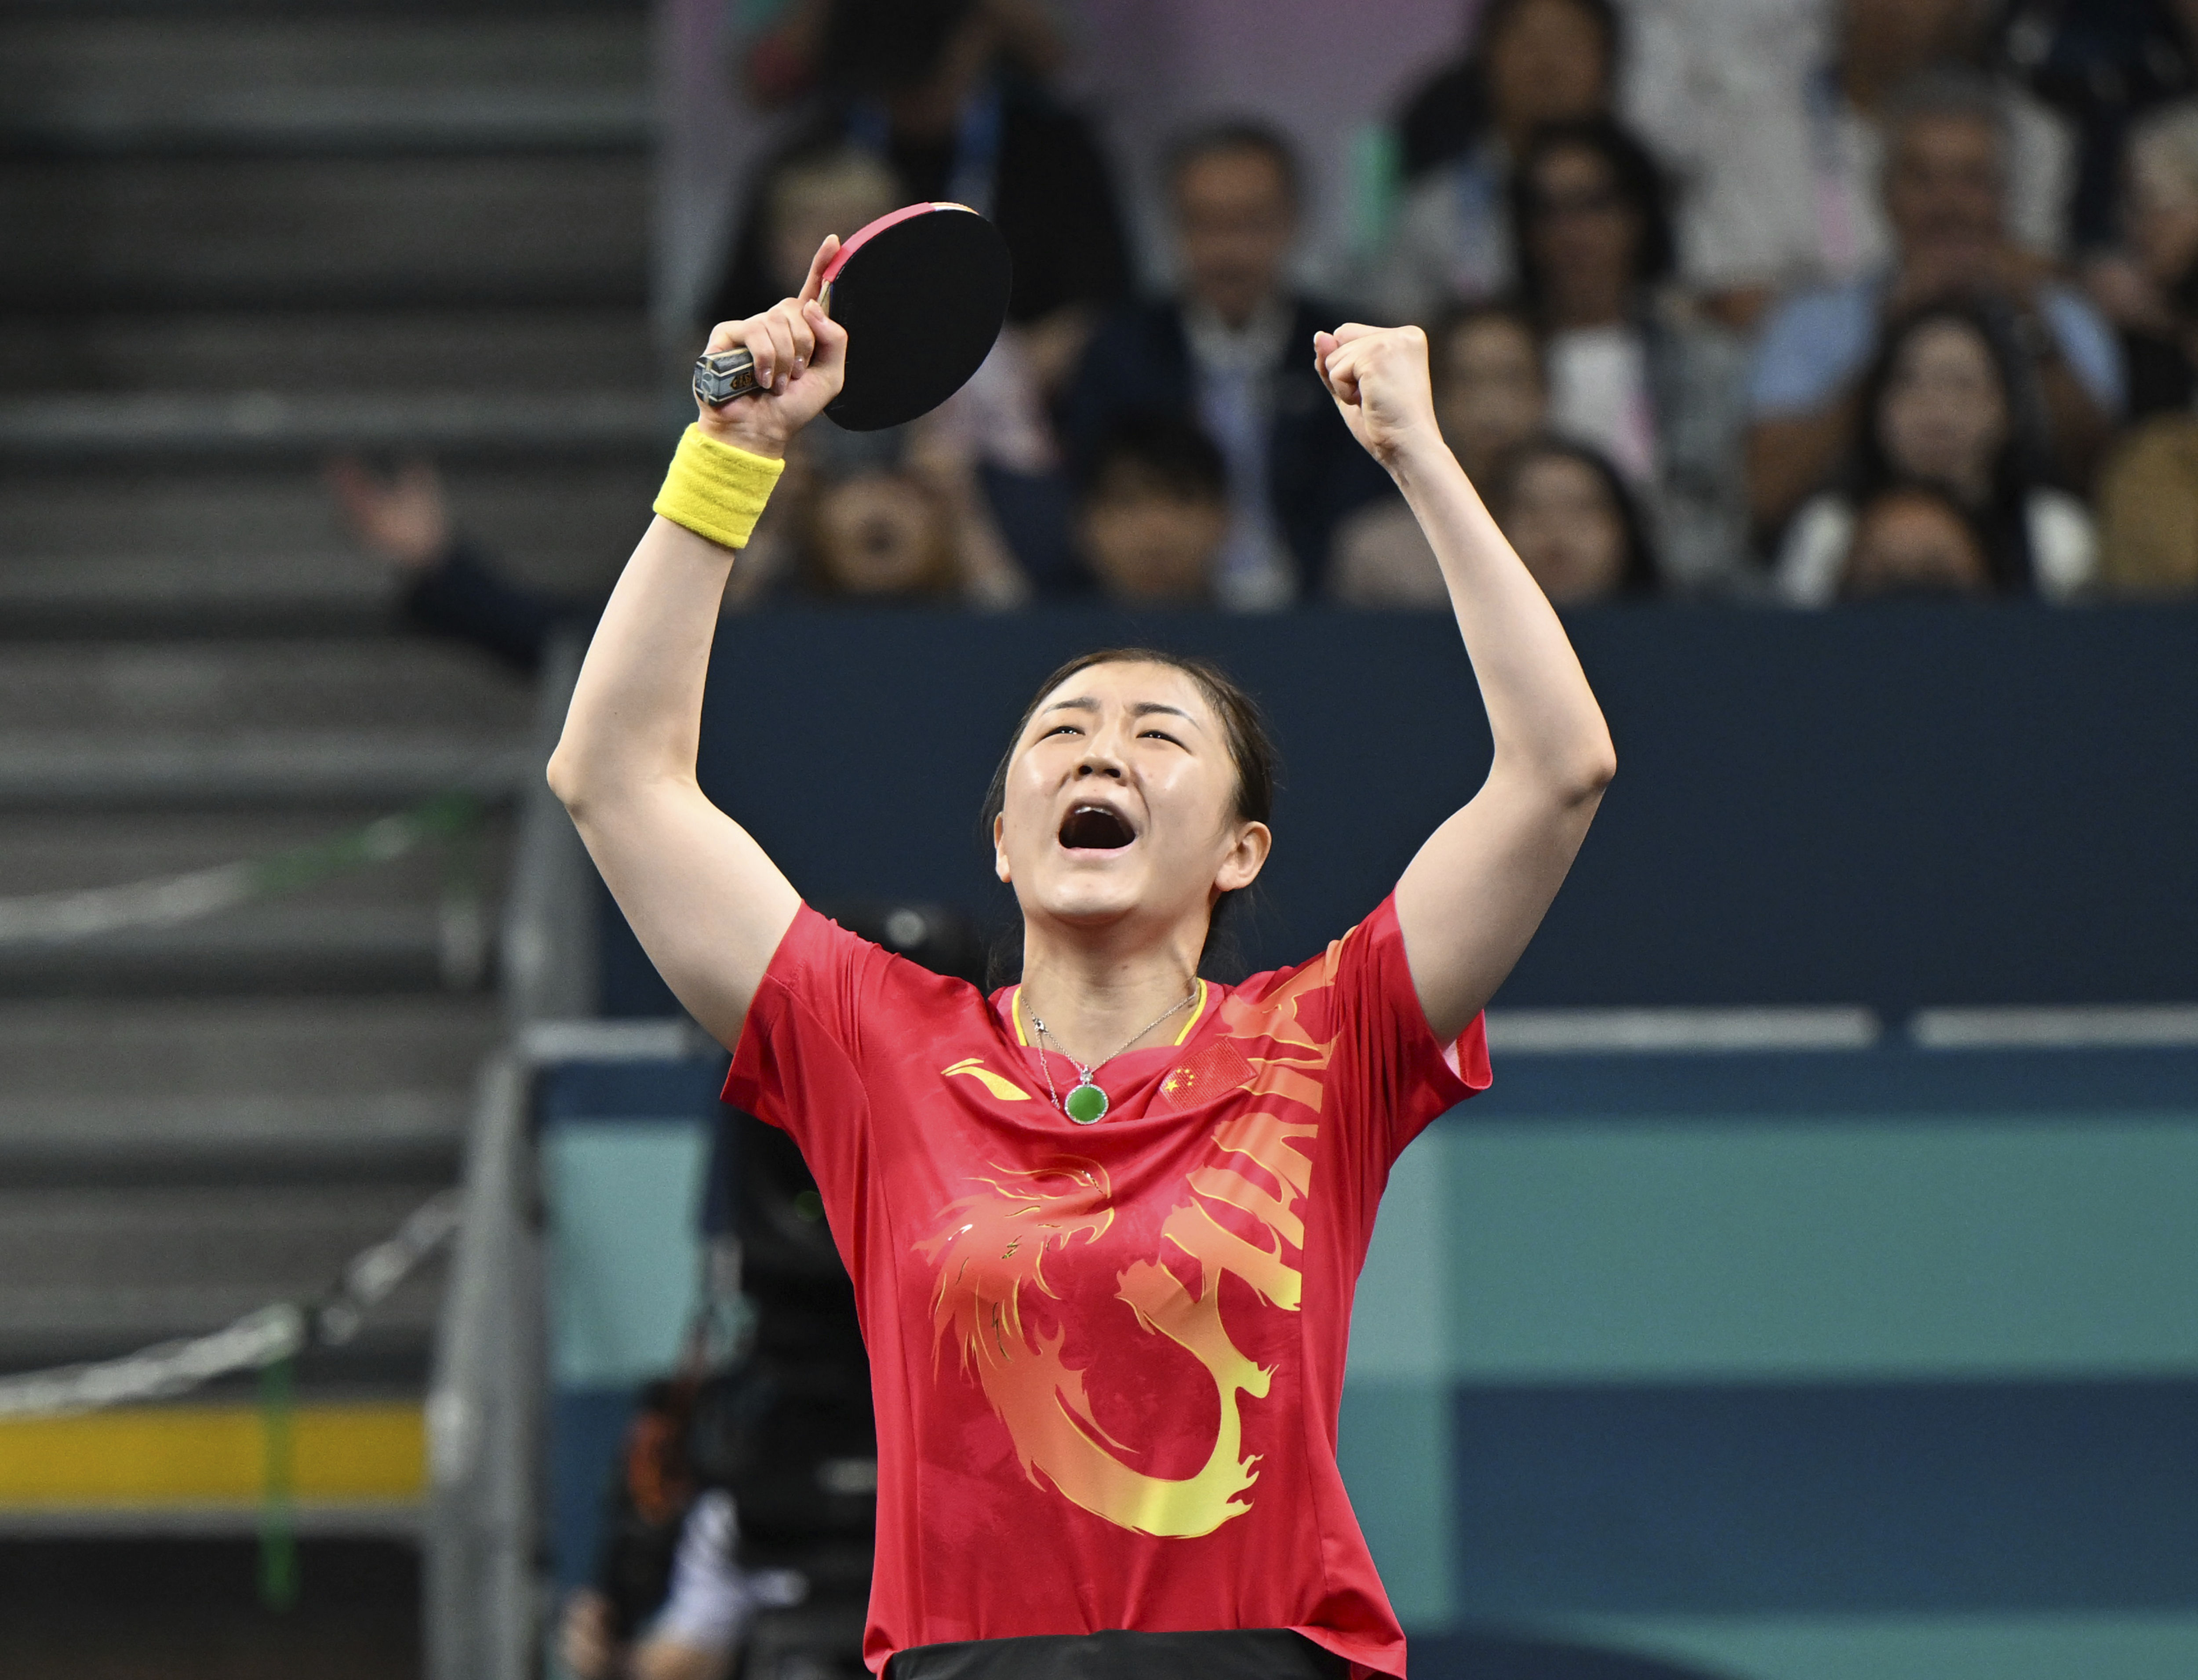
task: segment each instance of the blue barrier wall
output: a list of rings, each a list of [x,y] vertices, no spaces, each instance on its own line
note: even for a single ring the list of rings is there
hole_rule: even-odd
[[[2190,999],[2198,989],[2198,612],[1907,606],[1817,614],[1621,607],[1574,614],[1572,632],[1614,725],[1622,769],[1569,883],[1501,1000],[1509,1004],[1867,1003],[1894,1016],[1918,1005]],[[728,619],[719,634],[705,720],[702,782],[811,895],[928,898],[998,921],[1009,909],[974,835],[976,809],[1007,732],[1033,687],[1061,658],[1096,645],[1143,640],[1219,656],[1271,708],[1288,764],[1274,852],[1245,941],[1253,968],[1300,959],[1378,902],[1424,834],[1479,785],[1490,749],[1468,667],[1452,626],[1435,615],[1303,613],[1261,618],[1037,613],[1005,618],[880,611]],[[606,992],[613,1014],[662,1014],[672,1006],[613,911]]]
[[[550,1542],[555,1576],[561,1588],[576,1587],[592,1578],[619,1452],[638,1388],[675,1366],[700,1285],[703,1183],[724,1067],[723,1055],[682,1061],[562,1064],[543,1070],[534,1095],[547,1252]]]
[[[1810,1055],[1497,1057],[1496,1085],[1416,1142],[1393,1175],[1358,1299],[1342,1438],[1346,1474],[1391,1588],[1438,1675],[1448,1628],[1497,1624],[1602,1641],[1760,1680],[2169,1680],[2198,1672],[2198,1055],[2192,1051],[1934,1053],[1890,1049]]]

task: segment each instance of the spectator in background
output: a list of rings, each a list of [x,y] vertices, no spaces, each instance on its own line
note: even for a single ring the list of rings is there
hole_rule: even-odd
[[[1544,429],[1547,420],[1549,390],[1542,346],[1532,317],[1516,304],[1486,303],[1462,306],[1433,334],[1433,394],[1438,420],[1446,441],[1468,475],[1478,484],[1491,483],[1513,451]]]
[[[601,603],[570,601],[528,586],[506,576],[494,558],[462,532],[452,516],[439,475],[430,461],[413,459],[385,475],[355,457],[340,456],[327,463],[324,479],[352,536],[392,571],[398,581],[398,616],[409,628],[471,643],[524,675],[537,673],[551,637],[562,625],[592,623]]]
[[[733,56],[746,96],[760,109],[777,109],[817,90],[836,0],[742,0],[730,21]],[[1065,67],[1069,53],[1055,9],[1044,0],[978,0],[993,29],[1003,67],[1043,84]]]
[[[968,462],[935,424],[936,414],[902,427],[861,434],[813,427],[790,452],[778,496],[786,504],[782,519],[758,527],[728,585],[724,603],[733,610],[770,602],[805,600],[855,604],[928,603],[998,608],[1020,605],[1029,597],[1030,587],[1000,537]]]
[[[773,515],[759,523],[724,594],[727,611],[793,600],[870,604],[962,604],[980,608],[1013,607],[1027,600],[1031,588],[998,536],[965,462],[917,424],[885,433],[840,433],[817,427],[789,456]],[[433,464],[417,460],[384,477],[352,458],[337,458],[326,470],[329,488],[352,535],[399,578],[398,613],[409,627],[471,643],[528,675],[537,671],[552,635],[563,625],[586,627],[600,613],[602,601],[565,599],[518,581],[456,526]]]
[[[1226,469],[1220,451],[1203,432],[1178,416],[1126,416],[1103,439],[1094,455],[1080,497],[1079,530],[1080,555],[1108,601],[1118,604],[1190,607],[1211,603],[1215,566],[1230,526]]]
[[[1410,188],[1392,241],[1368,289],[1377,308],[1389,319],[1429,323],[1450,305],[1509,292],[1518,278],[1508,198],[1512,163],[1533,131],[1546,123],[1584,119],[1608,113],[1619,50],[1619,21],[1608,0],[1491,0],[1479,13],[1471,50],[1462,62],[1439,73],[1412,99],[1399,122]]]
[[[1628,0],[1628,51],[1619,107],[1683,185],[1678,212],[1683,275],[1720,320],[1752,328],[1779,290],[1795,284],[1851,279],[1882,264],[1890,241],[1878,201],[1882,162],[1880,122],[1887,95],[1933,64],[1974,57],[1981,10],[1976,0]],[[2014,238],[2045,258],[2062,250],[2075,144],[2066,124],[2010,79],[2001,80],[2011,131],[2009,222]]]
[[[1215,440],[1227,465],[1231,518],[1213,583],[1217,602],[1233,610],[1272,608],[1317,588],[1335,525],[1354,509],[1390,491],[1387,476],[1352,439],[1311,363],[1312,334],[1342,322],[1342,310],[1292,293],[1285,266],[1300,228],[1300,170],[1288,143],[1272,130],[1253,123],[1225,123],[1199,132],[1175,148],[1166,171],[1180,276],[1175,294],[1118,311],[1093,337],[1065,398],[1065,431],[1080,474],[1087,474],[1101,442],[1126,416],[1166,413],[1195,422]]]
[[[1711,313],[1736,328],[1751,328],[1779,287],[1820,276],[1823,242],[1812,178],[1818,166],[1809,86],[1826,56],[1827,0],[1626,0],[1627,45],[1617,102],[1629,125],[1646,140],[1679,186],[1675,212],[1679,271]]]
[[[2132,351],[2132,369],[2143,371],[2155,411],[2116,444],[2100,473],[2097,491],[2101,538],[2100,590],[2108,595],[2142,598],[2198,595],[2198,412],[2194,412],[2193,369],[2198,369],[2198,255],[2185,241],[2198,243],[2198,206],[2180,201],[2154,205],[2144,213],[2135,239],[2149,276],[2180,270],[2180,277],[2156,312],[2148,308],[2141,326],[2125,328],[2124,343]],[[2133,145],[2132,164],[2143,170],[2149,153],[2166,150],[2171,131],[2178,154],[2189,141],[2191,120],[2187,106],[2141,129]]]
[[[2131,599],[2198,595],[2198,416],[2191,406],[2198,398],[2198,102],[2185,102],[2143,119],[2130,137],[2129,259],[2091,266],[2092,289],[2121,324],[2121,346],[2130,363],[2130,409],[2144,421],[2116,444],[2099,474],[2099,592]]]
[[[1881,196],[1889,141],[1908,92],[1933,71],[1965,67],[1980,90],[1988,89],[2003,131],[2003,216],[2008,239],[2043,262],[2058,262],[2067,253],[2076,171],[2076,139],[2067,123],[2011,77],[1976,70],[1982,51],[1978,32],[1986,9],[1976,0],[1840,0],[1831,57],[1810,90],[1811,119],[1818,166],[1812,196],[1820,206],[1825,278],[1844,281],[1872,272],[1891,259],[1897,237]]]
[[[836,476],[806,503],[805,592],[821,597],[855,601],[882,598],[951,600],[961,593],[961,578],[951,515],[933,488],[917,474],[885,464]]]
[[[1013,20],[1027,9],[990,0],[833,0],[817,26],[818,110],[799,126],[783,156],[846,144],[871,154],[891,173],[896,201],[953,201],[980,210],[998,226],[1015,264],[1009,318],[1040,390],[1051,390],[1073,363],[1093,319],[1128,292],[1131,267],[1109,172],[1097,141],[1083,119],[1054,103],[1038,84],[1003,74],[1002,51],[1018,37]],[[777,172],[776,159],[763,169],[741,217],[727,276],[712,305],[712,319],[743,318],[790,294],[780,281],[770,278],[769,189]]]
[[[1864,505],[1896,486],[1930,485],[1959,509],[1982,557],[1984,585],[1997,592],[2066,601],[2089,586],[2096,567],[2096,536],[2083,504],[2044,484],[2039,404],[2000,314],[1971,305],[1947,303],[1928,306],[1891,329],[1860,389],[1860,407],[1866,419],[1845,488],[1813,497],[1793,520],[1777,560],[1775,581],[1780,597],[1796,606],[1821,606],[1838,596]]]
[[[1995,36],[1998,61],[2028,89],[2063,115],[2077,137],[2072,236],[2079,253],[2110,246],[2125,143],[2131,120],[2148,109],[2191,93],[2198,84],[2194,70],[2194,32],[2198,32],[2198,9],[2184,0],[2015,0],[2001,9]]]
[[[751,195],[751,217],[717,299],[714,319],[739,319],[767,310],[780,299],[800,293],[818,246],[830,234],[844,238],[903,202],[898,183],[883,159],[837,135],[782,151],[759,171]]]
[[[2101,544],[2099,589],[2105,595],[2132,598],[2198,597],[2198,417],[2184,414],[2158,416],[2123,439],[2102,470],[2098,495]]]
[[[1513,453],[1496,485],[1492,509],[1504,533],[1551,603],[1561,607],[1654,592],[1658,574],[1650,543],[1625,483],[1608,461],[1594,451],[1568,440],[1544,438]]]
[[[1491,495],[1509,454],[1545,427],[1548,394],[1539,340],[1532,318],[1513,304],[1481,303],[1460,306],[1430,334],[1430,375],[1436,416],[1445,441],[1483,497]],[[1339,526],[1328,578],[1331,597],[1352,607],[1446,607],[1449,597],[1431,548],[1408,507],[1394,497],[1360,509]]]
[[[800,1578],[788,1570],[743,1570],[736,1560],[738,1538],[735,1505],[728,1492],[716,1488],[699,1493],[670,1526],[676,1533],[676,1546],[663,1596],[642,1623],[622,1637],[617,1605],[597,1586],[581,1589],[568,1596],[559,1626],[559,1658],[574,1680],[724,1680],[731,1673],[756,1609],[798,1602],[803,1593]]]
[[[2141,120],[2131,131],[2127,155],[2123,235],[2125,253],[2104,256],[2088,266],[2085,278],[2096,302],[2117,324],[2129,385],[2128,416],[2135,421],[2157,413],[2189,411],[2198,392],[2198,338],[2190,328],[2198,317],[2198,100],[2168,107]]]
[[[1883,488],[1858,508],[1851,543],[1839,557],[1836,596],[1843,602],[1983,596],[1991,593],[1990,564],[1982,538],[1961,505],[1935,485],[1902,485]]]
[[[1770,317],[1758,348],[1751,387],[1747,464],[1750,495],[1759,528],[1776,531],[1852,446],[1858,412],[1856,379],[1869,359],[1882,322],[1948,296],[1994,304],[2007,315],[2044,404],[2052,459],[2070,481],[2083,481],[2122,401],[2121,359],[2109,328],[2083,297],[2051,278],[2041,262],[2010,239],[2006,218],[2008,133],[1999,94],[1990,83],[1970,74],[1940,71],[1910,86],[1890,113],[1883,197],[1897,242],[1893,260],[1877,274],[1788,297]]]
[[[1644,509],[1668,585],[1692,592],[1733,584],[1742,573],[1747,503],[1740,472],[1746,354],[1731,334],[1692,315],[1664,284],[1673,269],[1674,248],[1661,182],[1653,160],[1609,118],[1547,125],[1529,139],[1514,176],[1512,210],[1523,293],[1544,332],[1550,430],[1585,442],[1619,468]]]

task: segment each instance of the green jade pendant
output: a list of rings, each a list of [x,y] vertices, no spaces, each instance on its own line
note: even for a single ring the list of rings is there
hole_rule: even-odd
[[[1073,1123],[1082,1125],[1094,1125],[1106,1115],[1111,1106],[1106,1092],[1096,1084],[1095,1072],[1114,1058],[1110,1056],[1088,1066],[1068,1058],[1079,1073],[1078,1082],[1062,1099],[1056,1095],[1046,1046],[1050,1036],[1044,1020],[1033,1012],[1030,1017],[1032,1032],[1036,1036],[1049,1096]],[[1189,992],[1123,1043],[1114,1055],[1120,1055],[1166,1019],[1188,1006],[1203,994],[1195,984]]]
[[[1071,1089],[1063,1101],[1063,1110],[1073,1121],[1080,1125],[1091,1125],[1103,1118],[1109,1107],[1109,1100],[1102,1089],[1087,1079]]]

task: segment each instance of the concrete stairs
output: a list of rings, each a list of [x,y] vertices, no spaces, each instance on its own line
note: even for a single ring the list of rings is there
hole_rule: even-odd
[[[598,584],[631,543],[677,415],[654,403],[646,305],[648,193],[644,10],[632,0],[304,3],[299,0],[0,0],[0,621],[23,631],[363,627],[381,623],[391,585],[341,541],[316,471],[333,447],[438,455],[462,519],[540,583],[574,590]]]
[[[464,846],[438,845],[214,916],[61,943],[0,937],[0,1372],[119,1354],[326,1287],[344,1260],[454,1177],[476,1066],[503,1029],[486,939],[508,874],[509,790],[532,776],[530,686],[478,654],[395,632],[392,579],[346,539],[317,475],[332,451],[436,456],[462,524],[535,583],[580,594],[607,587],[640,526],[677,415],[659,404],[647,323],[648,159],[645,9],[631,0],[0,0],[0,901],[145,880],[319,843],[456,787],[480,793],[489,814]],[[398,1290],[347,1347],[301,1363],[301,1402],[419,1398],[441,1276],[431,1269]],[[47,1532],[55,1512],[10,1504],[5,1426],[0,1426],[0,1532]],[[127,1502],[66,1512],[73,1532],[131,1532],[142,1514]]]

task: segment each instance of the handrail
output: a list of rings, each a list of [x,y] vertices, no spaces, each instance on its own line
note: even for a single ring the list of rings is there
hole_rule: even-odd
[[[423,1617],[428,1680],[532,1680],[539,1674],[550,1592],[540,1565],[545,1517],[541,1452],[546,1390],[542,1271],[531,1118],[533,1025],[590,1016],[596,1003],[594,872],[571,823],[540,776],[562,723],[580,661],[580,644],[569,637],[553,646],[544,673],[528,785],[522,789],[515,876],[499,938],[508,1040],[483,1066],[466,1148],[462,1186],[464,1213],[451,1274],[438,1322],[427,1417],[431,1484],[426,1532]]]
[[[425,1628],[429,1680],[529,1680],[539,1641],[542,1597],[535,1575],[540,1511],[538,1462],[541,1410],[539,1265],[526,1188],[531,1180],[526,1071],[517,1058],[504,1051],[485,1067],[462,1177],[465,1214],[437,1336],[427,1416],[431,1487],[426,1528]]]

